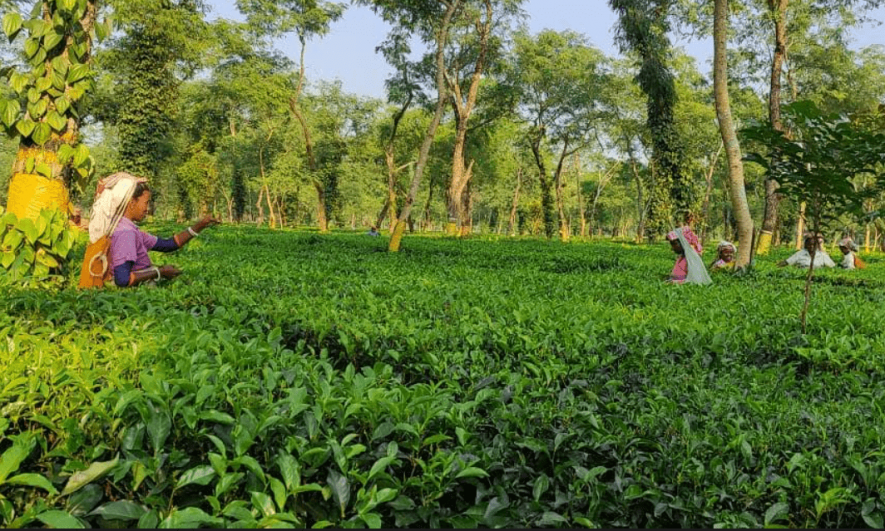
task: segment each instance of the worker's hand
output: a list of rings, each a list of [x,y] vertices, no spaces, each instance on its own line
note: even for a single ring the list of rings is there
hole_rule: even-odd
[[[162,277],[168,279],[172,279],[180,275],[181,275],[182,271],[171,265],[164,265],[159,268]]]
[[[211,216],[206,216],[193,226],[194,232],[200,232],[204,229],[208,227],[217,225],[221,224],[221,221]]]

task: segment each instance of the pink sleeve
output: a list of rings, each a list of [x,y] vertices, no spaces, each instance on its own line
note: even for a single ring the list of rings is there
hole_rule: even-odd
[[[151,250],[157,242],[159,238],[149,233],[144,232],[139,230],[138,233],[141,238],[146,250]]]
[[[137,234],[133,231],[126,230],[114,232],[109,250],[110,268],[112,270],[118,266],[130,261],[135,262],[138,256],[137,249]]]

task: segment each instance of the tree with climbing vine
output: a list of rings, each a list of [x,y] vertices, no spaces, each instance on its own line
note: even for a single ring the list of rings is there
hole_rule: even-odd
[[[668,17],[670,0],[609,0],[610,5],[618,14],[617,40],[624,52],[634,52],[639,56],[640,68],[636,80],[647,98],[647,124],[651,134],[653,145],[652,165],[654,180],[650,201],[650,215],[646,229],[650,236],[658,235],[668,229],[672,222],[683,223],[690,220],[691,197],[690,186],[682,168],[685,156],[684,150],[676,128],[674,113],[677,97],[674,78],[667,63],[671,48],[667,33],[669,29]]]
[[[43,209],[68,210],[70,185],[91,175],[93,165],[88,148],[80,142],[79,128],[84,99],[94,88],[91,60],[94,40],[106,37],[110,31],[109,22],[97,22],[97,0],[41,0],[33,3],[32,8],[26,16],[11,10],[2,19],[3,30],[10,41],[20,43],[24,63],[6,66],[0,73],[10,88],[0,100],[0,125],[10,136],[19,140],[19,147],[12,170],[13,176],[9,185],[8,210],[19,218],[37,219]]]

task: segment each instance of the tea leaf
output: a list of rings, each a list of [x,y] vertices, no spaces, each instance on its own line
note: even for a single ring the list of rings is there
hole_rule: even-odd
[[[26,473],[14,476],[6,480],[5,484],[10,485],[20,485],[36,487],[44,490],[53,495],[58,494],[58,492],[46,478],[37,474]]]
[[[105,504],[92,511],[89,515],[98,515],[109,520],[121,520],[123,521],[138,520],[148,512],[145,508],[131,501],[117,501]]]
[[[67,529],[84,529],[85,527],[79,520],[63,511],[53,510],[38,514],[36,518],[45,524],[54,528]]]
[[[488,477],[488,473],[481,469],[476,467],[467,467],[459,472],[456,476],[456,479],[465,478],[472,478],[479,477],[483,478]]]
[[[30,432],[19,436],[14,439],[13,445],[0,456],[0,484],[4,483],[7,477],[18,469],[20,465],[28,456],[32,451],[36,444],[36,440]]]
[[[220,527],[224,525],[224,519],[212,517],[200,509],[191,507],[181,510],[177,510],[159,524],[159,529],[191,529],[206,525],[212,527]]]
[[[93,463],[85,470],[76,473],[71,476],[61,494],[63,497],[73,493],[110,472],[119,462],[119,458],[115,458],[114,460],[106,462],[97,462]]]
[[[346,508],[350,499],[350,484],[346,477],[334,470],[330,470],[327,480],[327,484],[331,489],[333,497],[337,503],[341,513],[342,518],[344,517]]]
[[[200,466],[191,469],[182,474],[179,478],[176,485],[176,490],[190,484],[195,484],[203,486],[208,485],[215,476],[216,474],[215,470],[210,466]]]

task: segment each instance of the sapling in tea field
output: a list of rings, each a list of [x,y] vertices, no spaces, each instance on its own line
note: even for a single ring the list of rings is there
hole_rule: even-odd
[[[767,147],[767,153],[749,153],[746,159],[764,166],[768,178],[772,179],[780,185],[780,193],[806,205],[806,216],[810,220],[812,237],[816,240],[823,229],[844,214],[863,215],[864,201],[870,198],[871,190],[858,188],[855,180],[862,175],[873,176],[881,188],[885,181],[885,155],[882,151],[885,139],[882,129],[876,130],[844,115],[824,114],[813,102],[801,101],[784,107],[789,134],[768,123],[747,128],[743,132],[749,138]],[[819,246],[813,244],[805,287],[805,299],[800,318],[803,333],[807,332],[807,317],[814,272],[814,258]]]

